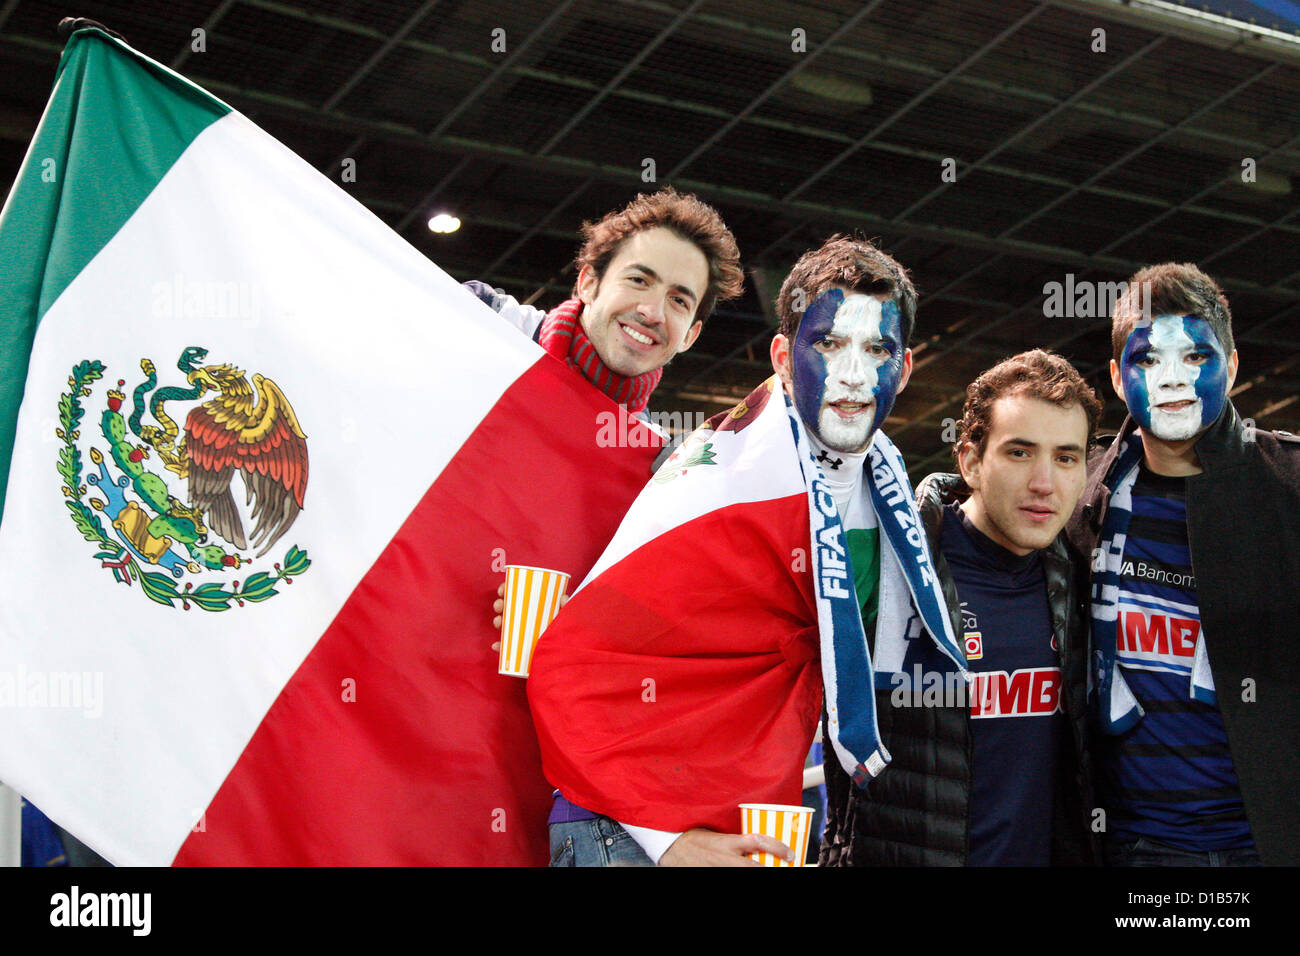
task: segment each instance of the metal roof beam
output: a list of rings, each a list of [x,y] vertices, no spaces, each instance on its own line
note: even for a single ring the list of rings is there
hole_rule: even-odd
[[[1142,266],[1136,261],[1112,256],[1096,257],[1067,248],[1002,237],[995,237],[960,229],[911,223],[897,224],[863,210],[801,200],[789,202],[755,191],[690,179],[680,179],[680,188],[746,208],[835,222],[840,229],[857,228],[873,231],[894,230],[902,234],[991,252],[1077,267],[1089,267],[1120,273],[1131,273]],[[247,89],[222,81],[195,76],[195,81],[227,98],[247,100],[262,109],[342,131],[363,132],[398,143],[419,144],[445,152],[466,153],[544,172],[549,175],[592,178],[633,188],[643,186],[639,169],[597,163],[572,157],[538,156],[528,150],[447,134],[432,142],[411,127],[332,112],[328,114],[292,98]],[[1264,286],[1248,280],[1231,280],[1239,290],[1290,299],[1295,293],[1292,289]]]
[[[793,200],[819,179],[838,166],[865,145],[871,142],[935,93],[950,84],[955,77],[982,59],[1006,39],[1015,34],[1026,24],[1042,13],[1048,6],[1044,3],[1040,3],[1000,32],[951,70],[914,96],[909,101],[878,124],[870,131],[808,177],[783,197],[784,202]]]
[[[792,78],[816,61],[819,56],[832,48],[834,44],[854,28],[881,4],[884,0],[872,0],[837,28],[835,32],[813,51],[799,58],[796,64],[771,83],[760,95],[750,100],[746,107],[696,147],[669,172],[669,179],[681,172],[738,124],[752,115],[754,111]]]
[[[1056,97],[1041,90],[963,74],[954,78],[956,83],[993,93],[1000,97],[1012,96],[1028,101],[1054,105],[1059,101]],[[903,69],[926,76],[943,77],[948,71],[892,55],[877,54],[865,49],[843,47],[835,51],[838,55],[894,70]],[[790,36],[786,33],[717,14],[701,13],[695,18],[699,23],[716,26],[733,32],[751,34],[782,43],[788,42]],[[1158,131],[1168,126],[1167,122],[1155,116],[1095,104],[1079,103],[1075,107],[1083,112],[1128,124],[1145,126]],[[1265,145],[1234,135],[1195,129],[1194,134],[1225,144],[1235,152],[1242,148],[1257,149]],[[614,0],[621,5],[656,10],[672,10],[659,0]],[[1058,6],[1063,5],[1059,0],[1043,0]]]
[[[204,35],[212,32],[235,4],[236,0],[221,0],[201,26]],[[172,59],[170,63],[170,68],[175,71],[179,71],[193,51],[193,38],[190,43],[186,43],[182,48]]]
[[[1085,186],[1095,183],[1197,119],[1207,114],[1261,80],[1280,69],[1279,65],[1275,63],[1267,66],[1195,110],[1170,127],[1136,147],[1092,175],[1081,185],[1057,197],[1000,234],[999,238],[1008,237],[1074,196]]]
[[[373,71],[375,67],[419,25],[438,4],[438,0],[426,0],[381,47],[372,54],[325,102],[322,107],[325,111],[332,110]]]
[[[343,31],[382,40],[386,37],[382,31],[335,16],[321,14],[269,0],[241,0],[245,5],[319,24]],[[1012,85],[979,77],[960,75],[952,78],[956,83],[981,89],[1002,97],[1011,96],[1052,106],[1059,102],[1057,98],[1040,90]],[[942,78],[951,74],[927,65],[851,47],[841,47],[832,51],[839,55],[895,70],[904,69],[926,76]],[[1122,123],[1145,126],[1158,132],[1170,125],[1158,117],[1092,104],[1078,103],[1075,109]],[[696,12],[694,20],[702,24],[719,26],[736,32],[756,34],[783,44],[789,44],[789,35],[707,12]],[[730,112],[708,105],[627,90],[615,90],[611,95],[659,103],[692,112],[728,116]],[[454,50],[424,41],[407,39],[402,46],[485,68],[492,66],[492,61],[463,50]],[[1267,145],[1238,136],[1203,130],[1187,130],[1186,132],[1226,145],[1234,154],[1242,149],[1259,150]],[[521,75],[575,87],[597,89],[593,82],[518,65],[509,71]],[[675,7],[653,0],[613,0],[618,4],[673,15],[679,12]],[[765,125],[770,121],[752,116],[749,121]],[[816,130],[795,127],[797,131],[812,135]]]
[[[1262,27],[1198,11],[1188,4],[1174,16],[1132,4],[1127,0],[1046,0],[1054,6],[1082,16],[1098,16],[1123,25],[1170,34],[1200,45],[1209,46],[1249,57],[1300,64],[1300,48],[1290,36],[1281,42],[1269,35],[1277,32]]]
[[[553,148],[605,99],[613,89],[635,70],[703,4],[705,0],[693,0],[690,6],[678,13],[632,60],[628,61],[618,73],[609,80],[601,90],[558,131],[538,151],[538,158],[547,156]],[[596,182],[598,177],[591,177],[581,183],[563,200],[552,208],[542,219],[519,238],[488,266],[485,273],[490,275],[551,221]]]
[[[899,234],[1004,255],[1011,255],[1078,268],[1089,267],[1117,273],[1131,273],[1142,264],[1119,257],[1090,255],[1073,250],[1003,237],[993,237],[947,227],[918,224],[898,224],[862,210],[801,201],[786,203],[758,192],[702,182],[682,181],[679,186],[747,208],[835,223],[838,228],[861,228],[877,232],[892,230]],[[225,96],[241,99],[305,122],[350,132],[378,136],[397,143],[417,143],[430,148],[488,157],[554,175],[590,177],[634,187],[641,185],[639,171],[562,157],[537,157],[524,150],[453,136],[443,136],[431,141],[418,131],[400,124],[347,116],[335,111],[323,112],[314,106],[286,97],[245,89],[229,83],[196,77],[199,82]],[[1242,290],[1290,299],[1296,293],[1293,288],[1265,286],[1225,276],[1225,281]],[[41,41],[25,41],[22,45],[40,45],[57,51],[59,46]]]
[[[512,70],[538,39],[575,4],[576,0],[566,0],[554,8],[548,16],[524,38],[504,60],[500,63],[453,109],[443,116],[437,125],[428,133],[426,138],[436,140],[474,103],[505,74]],[[396,229],[399,234],[405,231],[413,220],[422,214],[464,169],[468,164],[468,156],[437,183],[397,224]]]
[[[1079,102],[1097,88],[1123,71],[1131,64],[1146,57],[1149,53],[1163,45],[1165,37],[1157,37],[1083,86],[1057,105],[1007,138],[964,169],[961,175],[966,176],[984,167],[992,159]],[[907,220],[919,209],[926,205],[955,183],[941,182],[936,188],[906,208],[894,218],[898,220]]]
[[[1140,228],[1127,233],[1098,250],[1098,254],[1105,254],[1145,231],[1157,223],[1186,208],[1191,204],[1220,189],[1231,177],[1222,177],[1203,188],[1182,202],[1161,213]],[[1265,224],[1248,234],[1223,247],[1219,247],[1206,261],[1218,258],[1272,229],[1293,218],[1300,210],[1295,209],[1271,223]],[[1282,145],[1262,154],[1256,158],[1257,162],[1265,160],[1293,145],[1300,144],[1300,134]]]
[[[1278,64],[1270,64],[1224,93],[1185,116],[1179,123],[1147,142],[1140,145],[1092,176],[1084,185],[1095,182],[1170,135],[1180,127],[1206,114],[1261,79],[1278,69]],[[1023,306],[952,342],[938,342],[917,364],[917,368],[923,368],[945,353],[959,347],[991,328],[1004,323],[1025,310],[1028,306]],[[1036,220],[1080,191],[1081,187],[1076,187],[1045,205],[999,234],[998,239],[1005,240],[1024,226]],[[968,271],[942,288],[947,289],[971,279],[990,265],[1001,260],[1003,256],[999,255]],[[1123,241],[1148,229],[1152,223],[1148,222],[1141,227],[1093,254],[1097,259]],[[1208,193],[1211,189],[1206,189],[1191,197],[1190,202]],[[1173,210],[1168,210],[1154,221],[1162,219],[1171,214]],[[1084,331],[1061,341],[1070,341]],[[1290,290],[1278,289],[1284,296]],[[1036,297],[1032,304],[1039,303]]]

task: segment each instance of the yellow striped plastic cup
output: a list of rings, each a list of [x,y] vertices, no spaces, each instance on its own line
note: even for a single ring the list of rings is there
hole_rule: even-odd
[[[795,857],[794,862],[788,862],[769,853],[749,854],[752,859],[764,866],[775,867],[801,867],[805,865],[812,818],[814,812],[813,808],[797,806],[761,804],[741,804],[742,820],[742,834],[760,834],[775,838],[790,847]]]
[[[523,566],[507,565],[499,669],[500,674],[526,678],[538,638],[554,618],[560,607],[560,601],[569,584],[570,575],[559,571]]]

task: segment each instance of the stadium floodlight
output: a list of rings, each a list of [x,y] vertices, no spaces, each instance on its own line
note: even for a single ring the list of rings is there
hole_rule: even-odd
[[[447,234],[456,232],[461,227],[461,219],[447,213],[438,213],[428,220],[428,228],[433,232]]]

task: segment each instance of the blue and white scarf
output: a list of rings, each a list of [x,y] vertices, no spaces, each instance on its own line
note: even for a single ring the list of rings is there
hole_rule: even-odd
[[[808,494],[813,570],[827,719],[827,736],[842,767],[861,788],[884,769],[892,758],[880,738],[875,701],[875,670],[863,625],[846,538],[831,489],[816,458],[802,421],[787,395],[785,401]],[[880,530],[881,553],[875,647],[877,658],[902,659],[909,629],[920,621],[936,645],[964,674],[967,660],[957,641],[903,460],[894,444],[877,429],[864,464],[868,497]]]
[[[1141,435],[1136,430],[1127,436],[1125,445],[1112,466],[1107,485],[1111,490],[1106,516],[1093,558],[1091,608],[1094,670],[1092,675],[1102,727],[1110,734],[1122,734],[1136,724],[1145,713],[1125,681],[1117,657],[1118,604],[1123,558],[1132,511],[1132,492],[1143,456]],[[1217,703],[1203,631],[1198,636],[1190,675],[1189,698],[1210,704]]]

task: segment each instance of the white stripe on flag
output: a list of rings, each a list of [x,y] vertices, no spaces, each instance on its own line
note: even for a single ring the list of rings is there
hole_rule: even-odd
[[[169,864],[272,702],[361,578],[472,429],[539,352],[343,191],[237,113],[202,132],[132,218],[57,299],[38,329],[18,430],[0,550],[2,655],[37,670],[103,672],[103,716],[93,720],[71,710],[0,708],[0,755],[5,765],[21,765],[23,755],[76,738],[78,757],[43,767],[39,803],[54,818],[70,816],[90,780],[116,829],[95,847],[117,863]],[[124,378],[128,404],[145,356],[159,367],[159,386],[184,383],[176,358],[190,345],[209,349],[206,364],[229,363],[274,380],[290,399],[309,442],[310,476],[304,510],[267,564],[295,544],[311,554],[312,568],[281,595],[240,616],[169,610],[143,599],[138,586],[106,587],[104,573],[70,523],[57,473],[57,404],[73,365],[88,358],[107,365],[80,430],[97,433],[104,389]],[[166,305],[167,296],[243,282],[249,306],[233,316],[187,315],[185,301]],[[14,642],[32,633],[58,636],[38,644]]]
[[[718,464],[703,464],[670,481],[659,482],[652,479],[637,498],[615,536],[581,585],[584,585],[658,535],[726,506],[807,493],[799,465],[779,384],[756,419],[740,431],[715,432],[708,437]],[[777,459],[766,453],[773,442],[787,442],[790,454]],[[778,471],[772,465],[779,460]]]

